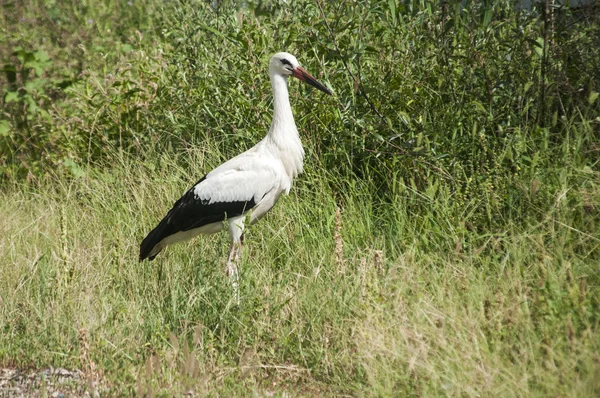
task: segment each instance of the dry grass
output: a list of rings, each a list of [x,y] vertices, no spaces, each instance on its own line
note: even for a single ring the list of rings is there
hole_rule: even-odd
[[[409,236],[418,236],[418,225],[407,219],[399,236],[382,226],[375,228],[374,213],[359,196],[345,198],[344,212],[340,212],[335,196],[310,172],[268,218],[249,230],[241,277],[242,306],[235,306],[223,269],[227,236],[204,237],[171,249],[153,263],[136,263],[137,245],[143,234],[191,179],[173,164],[160,176],[155,176],[145,167],[124,161],[103,174],[89,170],[85,176],[70,182],[54,178],[36,187],[13,187],[2,193],[0,258],[4,259],[0,268],[0,327],[5,337],[0,344],[0,362],[39,368],[51,365],[81,370],[86,376],[89,393],[104,389],[114,394],[163,395],[168,392],[239,395],[256,394],[341,395],[592,396],[599,392],[598,273],[590,258],[575,251],[589,237],[553,222],[551,230],[538,225],[480,239],[481,245],[463,245],[457,250],[456,237],[448,235],[433,252]],[[399,201],[389,209],[401,211],[407,205]]]

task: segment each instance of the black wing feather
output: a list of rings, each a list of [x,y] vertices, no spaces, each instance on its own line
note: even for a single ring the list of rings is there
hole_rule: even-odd
[[[149,257],[150,253],[156,245],[165,238],[179,232],[186,231],[201,227],[208,224],[224,221],[226,218],[238,216],[243,214],[256,206],[254,198],[244,201],[222,202],[210,203],[206,200],[201,200],[197,198],[194,192],[196,186],[206,179],[205,175],[175,203],[172,208],[156,227],[150,232],[142,242],[140,248],[140,262],[147,258],[151,261],[156,255]]]

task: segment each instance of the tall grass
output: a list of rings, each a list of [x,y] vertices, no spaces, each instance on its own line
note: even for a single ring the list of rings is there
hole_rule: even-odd
[[[600,261],[598,140],[597,13],[566,10],[520,12],[508,2],[453,4],[447,2],[251,3],[241,8],[232,3],[103,2],[100,6],[32,1],[2,9],[7,38],[0,46],[5,59],[0,137],[2,188],[0,192],[0,365],[23,367],[57,366],[81,369],[90,381],[89,387],[114,395],[169,395],[187,393],[233,395],[340,395],[593,396],[599,394]],[[241,304],[237,306],[224,270],[228,236],[201,237],[169,249],[153,262],[137,263],[138,243],[193,181],[224,160],[251,146],[269,129],[271,100],[265,62],[272,53],[283,49],[295,53],[307,69],[332,86],[337,96],[328,99],[292,82],[291,94],[297,122],[307,152],[306,171],[267,217],[247,231],[241,269]],[[66,24],[65,7],[78,23]]]
[[[11,186],[1,194],[2,231],[0,288],[2,333],[0,360],[23,367],[50,365],[82,368],[80,330],[85,330],[89,340],[89,358],[104,374],[98,377],[112,393],[131,393],[151,387],[155,392],[214,391],[237,395],[249,390],[323,394],[392,395],[400,394],[547,395],[591,396],[598,392],[598,273],[596,257],[598,238],[568,225],[573,211],[563,207],[564,192],[557,193],[555,213],[536,226],[514,225],[502,232],[489,235],[447,226],[452,221],[439,218],[451,208],[451,197],[438,194],[419,215],[406,212],[420,196],[399,195],[387,208],[387,217],[378,216],[365,184],[358,182],[348,194],[333,193],[325,180],[339,178],[310,163],[306,174],[266,219],[249,230],[241,270],[241,304],[238,308],[223,269],[228,245],[226,235],[207,236],[172,248],[153,263],[136,261],[138,242],[193,179],[220,159],[200,148],[179,155],[191,160],[189,170],[184,170],[168,155],[153,154],[162,166],[159,170],[128,156],[115,154],[115,164],[104,171],[90,169],[78,180],[65,180],[56,175],[35,186]]]

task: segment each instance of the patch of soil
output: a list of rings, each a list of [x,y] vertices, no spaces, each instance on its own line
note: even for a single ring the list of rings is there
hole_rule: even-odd
[[[90,393],[94,388],[90,389],[84,374],[78,370],[71,371],[63,368],[50,368],[39,370],[30,370],[22,371],[15,368],[6,368],[2,367],[0,370],[0,397],[9,397],[13,398],[28,397],[45,397],[60,398],[83,397],[95,397],[98,393]]]

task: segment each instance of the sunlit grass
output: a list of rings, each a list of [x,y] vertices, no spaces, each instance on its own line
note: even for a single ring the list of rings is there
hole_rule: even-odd
[[[452,229],[431,224],[430,231],[423,230],[423,219],[455,211],[442,194],[420,218],[403,212],[412,199],[403,194],[387,208],[387,216],[378,215],[360,188],[342,196],[328,189],[328,173],[309,166],[288,197],[284,197],[269,216],[248,230],[241,272],[241,305],[236,307],[224,267],[229,238],[224,234],[200,238],[168,249],[153,262],[137,263],[138,243],[172,203],[216,158],[192,151],[187,154],[193,167],[187,172],[163,154],[160,171],[134,159],[116,156],[113,167],[98,171],[89,168],[81,178],[68,180],[54,176],[35,186],[11,186],[1,194],[2,233],[0,278],[1,328],[0,359],[22,367],[51,365],[83,369],[100,369],[101,388],[124,392],[220,391],[227,394],[276,392],[373,395],[548,395],[590,396],[598,391],[598,273],[593,257],[577,248],[587,236],[559,223],[528,227],[524,224],[494,235],[463,231],[462,238],[452,235]],[[89,340],[89,355],[82,357],[81,330]],[[461,246],[460,241],[477,242],[471,248]],[[406,219],[399,223],[396,212]]]

